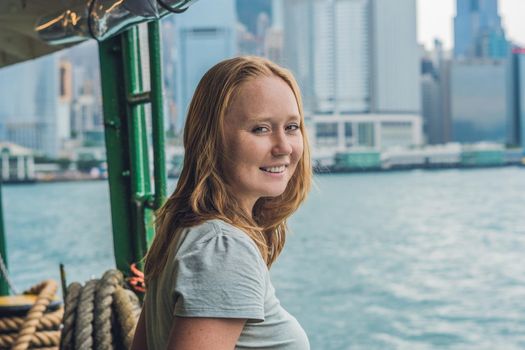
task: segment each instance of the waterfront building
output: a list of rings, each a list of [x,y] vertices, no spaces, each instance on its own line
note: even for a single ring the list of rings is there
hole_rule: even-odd
[[[435,145],[428,145],[424,147],[418,148],[395,147],[386,151],[381,154],[382,167],[385,169],[390,169],[413,168],[417,167],[422,168],[442,168],[455,167],[459,166],[461,162],[462,146],[457,143],[447,143],[449,144]]]
[[[0,171],[1,181],[8,182],[17,182],[32,181],[35,179],[34,158],[32,150],[10,142],[0,142]]]
[[[507,120],[511,111],[508,100],[510,85],[508,81],[508,75],[506,60],[472,59],[474,60],[453,60],[451,65],[450,78],[450,100],[452,124],[452,139],[456,142],[468,143],[486,141],[505,143],[507,138]]]
[[[456,0],[457,9],[454,21],[454,58],[486,58],[499,59],[507,57],[508,51],[508,45],[498,11],[498,0]]]
[[[395,146],[418,146],[423,144],[422,125],[422,120],[419,115],[411,114],[382,114],[364,113],[362,114],[332,115],[314,115],[311,121],[313,128],[313,133],[310,135],[313,143],[318,149],[329,149],[333,151],[333,154],[344,151],[351,148],[365,148],[369,149],[380,150]]]
[[[176,131],[182,131],[188,107],[198,82],[207,70],[220,61],[234,56],[237,52],[236,26],[237,22],[235,4],[235,0],[215,0],[210,2],[198,1],[186,11],[174,18],[176,36],[175,40],[176,56],[176,64],[175,68],[176,82],[175,92],[176,98],[177,119],[175,125]]]

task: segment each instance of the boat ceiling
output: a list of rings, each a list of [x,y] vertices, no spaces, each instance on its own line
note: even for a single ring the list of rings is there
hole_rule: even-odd
[[[72,1],[60,0],[0,0],[0,68],[3,67],[35,58],[60,50],[75,44],[59,45],[50,45],[40,39],[35,29],[35,25],[39,19],[45,14],[55,12],[65,8]]]
[[[42,56],[74,45],[92,38],[102,41],[136,24],[161,18],[171,13],[182,13],[196,0],[0,0],[0,68]]]

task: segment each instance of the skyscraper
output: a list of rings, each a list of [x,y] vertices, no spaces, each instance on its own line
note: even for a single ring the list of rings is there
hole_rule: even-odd
[[[0,125],[2,123],[0,139],[12,142],[38,151],[48,156],[57,157],[61,144],[60,137],[64,135],[67,128],[69,115],[64,106],[67,97],[66,90],[62,89],[65,94],[61,94],[61,82],[67,82],[65,69],[62,81],[60,77],[59,61],[57,54],[51,54],[35,60],[4,68],[0,73]],[[64,117],[68,120],[60,120]]]
[[[341,150],[355,146],[362,146],[379,148],[397,144],[407,145],[421,143],[419,52],[416,37],[416,0],[282,0],[284,19],[284,64],[294,72],[302,89],[307,113],[314,116],[314,145],[325,147],[336,147]]]
[[[507,120],[510,113],[508,99],[510,93],[507,75],[507,66],[504,60],[478,60],[474,61],[466,60],[453,60],[451,67],[451,79],[450,83],[452,126],[452,137],[454,142],[468,143],[486,141],[505,143],[507,139]]]
[[[452,140],[458,142],[477,142],[482,141],[511,142],[513,131],[509,129],[512,112],[511,100],[512,96],[512,87],[509,75],[509,48],[498,12],[498,0],[456,0],[457,8],[457,13],[454,19],[454,58],[451,62],[450,71],[450,107]]]
[[[372,79],[371,98],[371,106],[373,111],[377,113],[420,113],[421,109],[420,74],[420,51],[417,43],[416,4],[414,0],[374,0],[370,2],[372,7],[371,16],[372,20],[371,27],[371,37],[370,41],[372,66],[370,71]]]
[[[284,1],[284,32],[285,64],[294,71],[303,90],[306,108],[312,112],[327,114],[341,112],[364,112],[370,110],[370,69],[369,65],[370,47],[370,39],[367,35],[369,27],[369,0],[323,1],[301,0]]]
[[[503,58],[507,57],[508,44],[501,23],[501,19],[498,13],[498,0],[457,0],[457,13],[454,19],[454,57],[459,58]]]
[[[177,112],[176,128],[179,132],[183,127],[188,107],[196,87],[201,78],[207,70],[220,61],[232,57],[236,54],[236,21],[235,0],[215,0],[211,1],[198,1],[185,12],[175,17],[175,26],[176,36],[175,40],[176,54],[176,92]]]

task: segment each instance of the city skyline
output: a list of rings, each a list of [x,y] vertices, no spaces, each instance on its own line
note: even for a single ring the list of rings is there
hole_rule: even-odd
[[[453,19],[456,14],[456,0],[417,0],[418,38],[418,42],[425,45],[427,49],[433,48],[433,38],[439,38],[443,43],[444,48],[448,50],[452,49],[454,42]],[[507,38],[511,41],[525,46],[525,23],[522,19],[522,14],[525,14],[525,1],[521,0],[499,0],[499,12],[502,19],[502,25],[507,35]]]

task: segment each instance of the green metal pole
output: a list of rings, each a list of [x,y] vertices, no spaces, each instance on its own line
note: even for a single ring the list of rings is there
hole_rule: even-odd
[[[134,250],[135,234],[134,215],[131,200],[130,164],[127,116],[127,95],[122,83],[124,79],[124,73],[122,67],[122,37],[125,33],[109,39],[99,44],[99,52],[105,131],[106,152],[107,158],[112,220],[113,235],[115,258],[117,268],[125,273],[130,273],[129,264],[138,260]]]
[[[154,173],[155,196],[154,201],[154,208],[157,209],[161,207],[165,200],[166,196],[166,169],[165,146],[164,114],[163,111],[163,94],[161,48],[160,28],[158,20],[148,23],[148,34],[150,66],[151,87],[152,121]]]
[[[4,265],[8,268],[7,255],[7,249],[5,237],[4,223],[3,218],[2,200],[1,181],[0,182],[0,253],[3,259]],[[8,281],[4,278],[0,278],[0,295],[5,296],[10,294],[9,289]]]
[[[153,198],[151,191],[148,150],[148,133],[146,123],[146,115],[144,105],[135,103],[128,103],[129,113],[130,136],[131,172],[131,183],[136,211],[137,239],[135,246],[136,251],[135,254],[143,256],[147,250],[147,242],[149,237],[153,237],[154,233],[153,222],[153,213],[150,207],[150,203]],[[127,35],[123,37],[123,59],[125,75],[125,83],[128,96],[133,96],[143,93],[142,74],[142,63],[140,58],[139,31],[138,27],[134,27],[127,31]]]
[[[166,189],[166,170],[165,165],[162,81],[159,24],[154,21],[148,25],[150,64],[151,92],[143,91],[142,72],[138,27],[134,27],[122,34],[100,43],[99,49],[108,168],[115,256],[117,268],[128,274],[131,262],[141,262],[154,235],[153,218],[153,210],[160,207],[165,199]],[[151,187],[148,148],[148,131],[144,104],[151,102],[155,189],[154,195]]]

